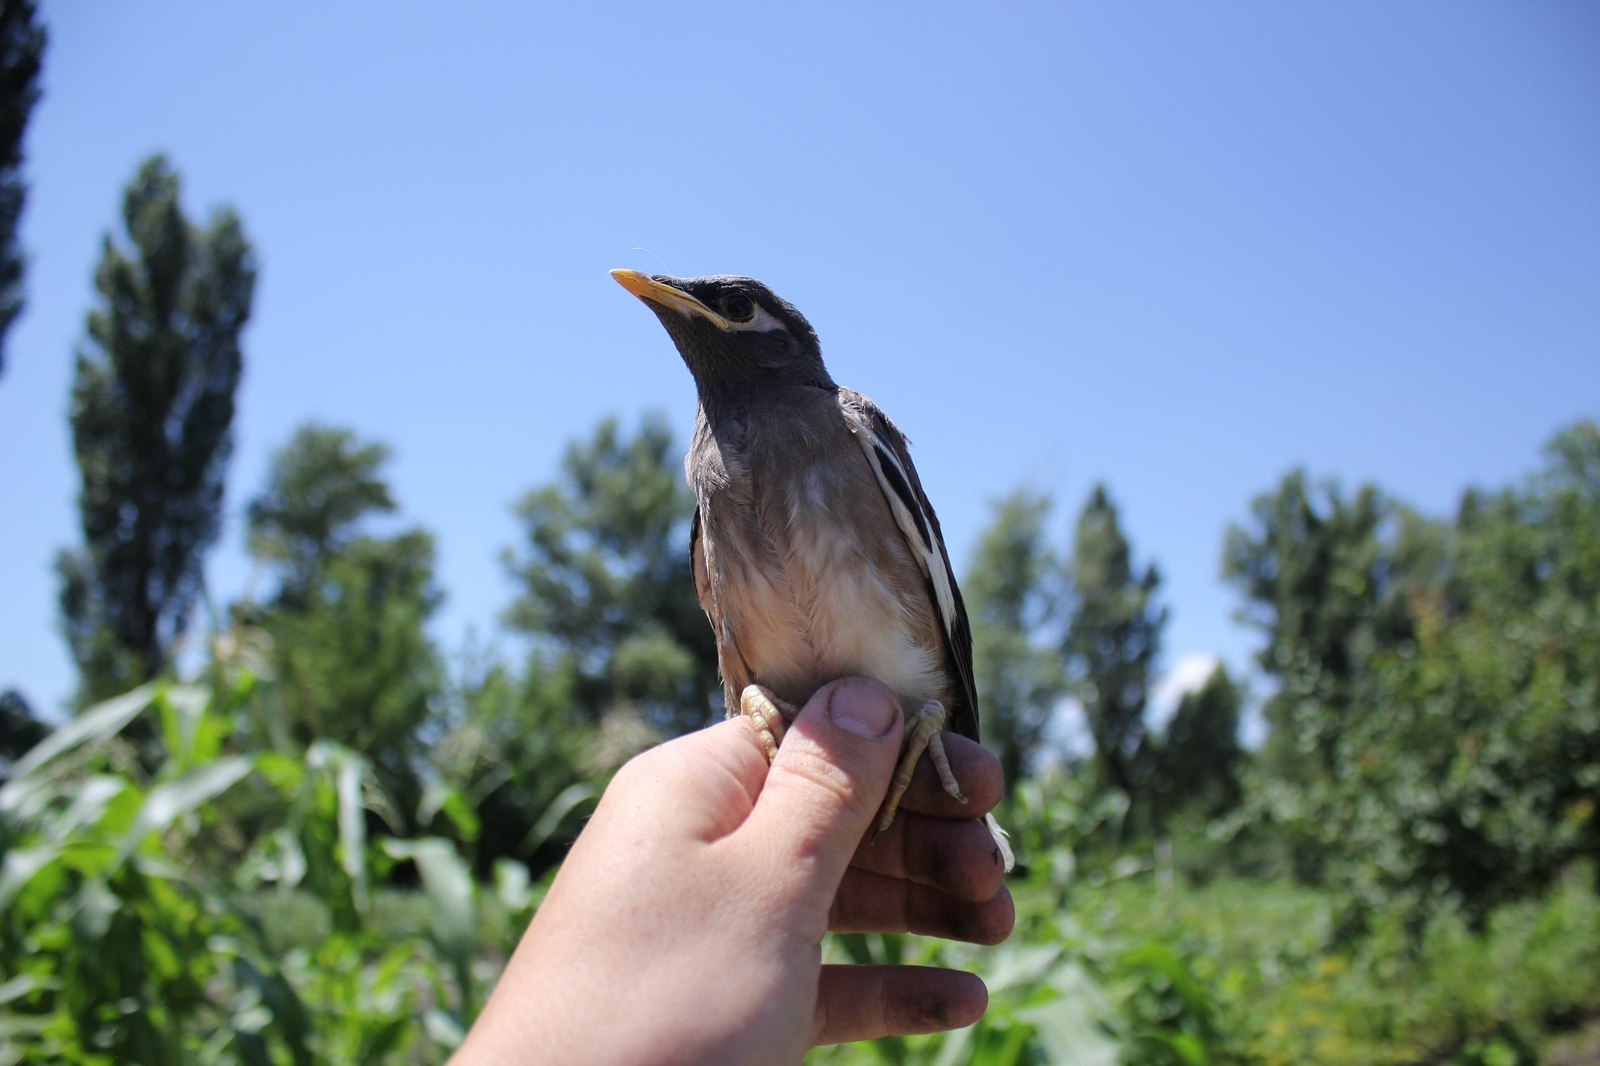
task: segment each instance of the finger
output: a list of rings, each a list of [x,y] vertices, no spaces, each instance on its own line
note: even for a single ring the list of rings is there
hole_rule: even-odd
[[[873,819],[887,788],[899,750],[902,724],[898,703],[890,691],[875,681],[848,679],[829,685],[812,697],[790,726],[750,817],[737,835],[773,854],[771,868],[796,879],[795,889],[809,895],[819,920],[827,907],[857,845]]]
[[[979,901],[994,897],[1004,881],[1004,865],[996,859],[994,841],[985,823],[972,819],[958,820],[915,815],[899,816],[887,830],[867,837],[859,845],[851,862],[852,867],[933,887],[962,898]]]
[[[931,759],[919,760],[900,809],[941,817],[968,819],[980,817],[999,803],[1004,791],[1000,761],[981,744],[955,733],[945,732],[943,742],[954,774],[969,799],[965,805],[945,792]]]
[[[859,965],[826,965],[822,967],[813,1040],[818,1045],[949,1030],[977,1022],[988,1005],[987,989],[975,974],[927,967]]]
[[[728,720],[661,744],[631,759],[616,773],[595,816],[610,816],[613,810],[657,836],[681,835],[707,841],[719,839],[736,830],[749,815],[763,787],[768,768],[765,755],[745,719]],[[648,818],[635,817],[642,808],[649,808]]]
[[[1015,905],[1007,889],[982,902],[962,899],[936,889],[853,868],[845,876],[829,916],[829,930],[839,932],[913,933],[988,945],[1000,943],[1010,935],[1015,923]]]

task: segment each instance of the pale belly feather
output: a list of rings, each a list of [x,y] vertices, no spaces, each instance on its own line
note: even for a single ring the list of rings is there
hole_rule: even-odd
[[[821,484],[814,480],[796,492],[782,521],[767,523],[760,549],[742,537],[721,538],[710,553],[713,588],[725,619],[754,678],[791,703],[802,704],[822,685],[843,676],[868,676],[886,684],[911,710],[929,699],[946,699],[948,685],[938,648],[921,642],[904,596],[892,586],[884,571],[912,572],[915,565],[901,542],[888,542],[863,548],[853,535],[840,535]]]

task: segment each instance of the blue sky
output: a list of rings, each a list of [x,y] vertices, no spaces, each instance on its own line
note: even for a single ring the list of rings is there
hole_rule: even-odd
[[[458,649],[470,628],[487,638],[513,591],[496,558],[516,537],[510,502],[554,473],[561,447],[604,415],[665,410],[683,435],[692,419],[692,383],[655,320],[606,276],[607,268],[759,275],[809,315],[837,380],[873,395],[903,426],[961,568],[996,497],[1020,485],[1053,494],[1059,543],[1095,479],[1108,481],[1139,555],[1161,564],[1171,607],[1167,663],[1212,653],[1242,667],[1255,643],[1217,574],[1224,529],[1294,464],[1351,483],[1371,479],[1425,509],[1445,514],[1466,484],[1503,484],[1533,466],[1540,443],[1562,423],[1600,413],[1600,10],[1587,3],[936,5],[91,4],[49,3],[44,95],[28,135],[28,311],[9,338],[0,404],[0,686],[17,685],[45,712],[68,697],[72,673],[56,628],[53,553],[77,538],[66,400],[99,246],[139,160],[165,150],[183,175],[191,214],[228,202],[240,212],[263,265],[246,352],[225,536],[208,567],[212,595],[225,602],[250,587],[239,518],[273,451],[307,418],[345,424],[396,449],[390,476],[406,516],[437,534],[446,604],[436,635]]]

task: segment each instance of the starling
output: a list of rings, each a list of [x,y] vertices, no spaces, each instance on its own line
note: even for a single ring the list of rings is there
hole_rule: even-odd
[[[759,281],[738,275],[679,279],[618,268],[611,275],[657,314],[696,381],[698,412],[684,470],[697,504],[691,531],[691,557],[697,596],[714,629],[727,713],[752,717],[769,758],[775,756],[788,717],[818,689],[840,676],[861,675],[879,680],[898,696],[906,722],[905,748],[876,824],[879,832],[891,824],[918,760],[928,754],[947,793],[965,803],[940,736],[947,729],[977,741],[979,721],[969,622],[939,527],[910,457],[907,438],[868,397],[835,384],[823,361],[816,333],[801,313]],[[989,815],[998,860],[1009,870],[1013,861],[1006,835]]]

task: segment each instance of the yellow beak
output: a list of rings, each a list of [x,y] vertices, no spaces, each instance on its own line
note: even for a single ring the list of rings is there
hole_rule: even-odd
[[[698,315],[722,330],[729,330],[732,324],[724,317],[691,295],[681,290],[657,281],[642,273],[631,269],[619,268],[610,271],[611,276],[626,290],[643,300],[678,311],[686,316]]]

